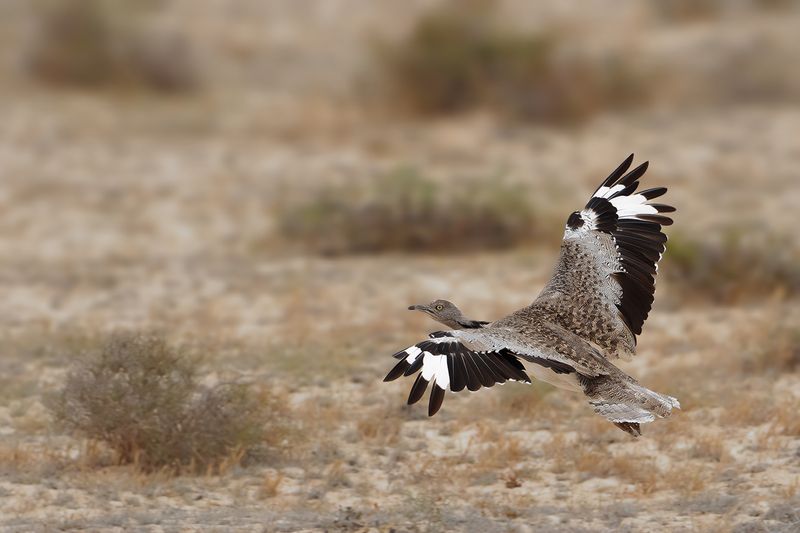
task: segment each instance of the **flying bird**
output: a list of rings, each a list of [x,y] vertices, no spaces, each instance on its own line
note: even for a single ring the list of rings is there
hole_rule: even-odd
[[[651,201],[666,194],[667,188],[657,187],[637,192],[639,181],[648,168],[648,161],[629,171],[634,158],[632,154],[605,179],[582,210],[571,213],[567,219],[559,258],[553,276],[533,303],[493,322],[468,319],[451,301],[439,300],[408,308],[424,312],[451,330],[431,333],[429,338],[395,354],[399,361],[383,380],[388,381],[417,374],[408,398],[408,404],[418,403],[431,383],[428,413],[430,417],[440,410],[446,391],[477,390],[510,381],[531,382],[528,374],[559,388],[584,394],[593,410],[633,436],[641,435],[640,425],[670,415],[673,408],[681,408],[676,398],[649,390],[612,363],[617,358],[628,360],[635,354],[636,340],[653,304],[657,266],[664,252],[667,238],[661,228],[674,222],[662,213],[675,212],[675,207]]]

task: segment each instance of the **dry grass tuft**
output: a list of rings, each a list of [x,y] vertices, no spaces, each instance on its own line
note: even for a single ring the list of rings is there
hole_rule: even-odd
[[[739,361],[740,371],[746,374],[762,374],[769,373],[781,375],[782,374],[800,371],[800,331],[792,324],[778,321],[760,325],[757,332],[750,332],[748,337],[740,339],[746,346]]]
[[[378,176],[362,189],[329,186],[318,191],[302,204],[278,206],[278,225],[281,236],[287,241],[301,244],[313,251],[326,255],[396,251],[446,252],[483,249],[502,249],[536,238],[533,211],[519,189],[495,180],[462,182],[459,187],[443,190],[437,182],[412,168],[400,168],[394,171]]]
[[[57,421],[68,429],[93,440],[104,442],[115,452],[118,463],[135,465],[145,471],[167,468],[176,471],[210,472],[224,469],[243,460],[245,452],[257,449],[269,435],[267,426],[279,412],[278,400],[270,402],[264,393],[259,399],[248,386],[227,383],[208,388],[198,385],[194,363],[156,336],[141,334],[126,333],[113,335],[98,353],[79,364],[69,375],[63,389],[52,399],[50,407]]]
[[[325,472],[325,478],[327,487],[330,489],[341,487],[350,487],[351,485],[350,479],[347,472],[347,467],[346,463],[340,460],[336,460],[328,466]]]
[[[708,481],[705,471],[697,464],[682,464],[676,465],[669,469],[661,475],[661,480],[666,488],[670,488],[678,491],[684,494],[692,494],[702,491],[706,488]]]
[[[559,433],[543,446],[544,454],[553,461],[551,471],[561,474],[577,471],[585,477],[596,477],[600,478],[615,477],[624,482],[633,483],[642,495],[647,495],[659,489],[661,482],[661,472],[652,459],[648,457],[641,457],[624,454],[615,456],[607,449],[596,446],[590,442],[582,441],[572,442]]]
[[[112,3],[101,0],[52,0],[37,3],[38,30],[26,58],[27,71],[37,79],[48,84],[89,88],[106,87],[145,88],[163,92],[174,92],[195,89],[199,82],[199,71],[189,42],[183,34],[174,30],[167,32],[156,30],[149,17],[153,3],[123,4]]]
[[[539,33],[519,33],[502,26],[497,17],[497,2],[489,0],[474,0],[469,2],[451,1],[421,16],[407,38],[396,43],[377,42],[375,54],[384,83],[379,84],[381,92],[394,109],[420,115],[435,115],[488,107],[515,119],[561,123],[577,122],[601,110],[632,105],[644,100],[652,84],[645,84],[643,76],[634,71],[630,61],[623,61],[622,56],[590,57],[586,54],[564,53],[570,38],[551,30]]]
[[[476,469],[489,470],[494,470],[509,466],[521,461],[525,454],[525,448],[518,438],[507,436],[501,433],[494,439],[488,442],[482,450],[477,454],[474,466]]]
[[[656,0],[649,3],[657,17],[661,20],[672,23],[690,23],[717,20],[729,13],[733,13],[737,11],[748,11],[752,12],[765,11],[776,11],[785,10],[793,6],[793,2],[789,0],[751,0],[747,2],[729,2],[725,0],[678,0],[662,1]]]
[[[275,473],[270,473],[266,474],[259,488],[259,496],[265,499],[272,498],[278,495],[280,486],[284,479],[284,476],[279,472]]]
[[[768,297],[788,297],[800,294],[800,271],[797,267],[800,252],[777,237],[755,236],[733,229],[726,232],[718,242],[699,241],[695,238],[679,234],[670,234],[663,272],[687,299],[710,301],[716,303],[734,303],[744,300]]]
[[[747,394],[736,394],[729,397],[722,407],[724,407],[720,421],[722,424],[730,426],[758,426],[769,422],[774,412],[774,407],[770,399],[753,391]]]
[[[715,19],[721,16],[723,11],[724,5],[720,0],[671,0],[667,2],[656,1],[650,3],[654,8],[656,15],[661,19],[667,22],[677,22],[681,23],[692,22]]]
[[[690,451],[690,457],[694,459],[710,460],[716,462],[725,462],[730,461],[731,457],[722,437],[720,434],[707,434],[696,438]]]
[[[404,419],[401,415],[400,409],[396,406],[383,405],[369,410],[357,421],[356,430],[363,441],[367,441],[382,445],[392,445],[398,442],[400,431],[403,425]]]
[[[786,399],[775,408],[772,421],[774,429],[781,434],[796,437],[800,437],[800,419],[797,400],[793,398]]]

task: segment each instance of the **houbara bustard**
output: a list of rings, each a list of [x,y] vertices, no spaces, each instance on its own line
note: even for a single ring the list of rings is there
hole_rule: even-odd
[[[647,161],[628,172],[633,160],[633,153],[601,184],[583,209],[572,213],[567,220],[559,260],[553,276],[533,303],[491,323],[467,319],[456,306],[445,300],[409,307],[424,312],[453,330],[433,332],[426,340],[394,354],[400,360],[383,381],[390,381],[419,372],[408,396],[409,405],[419,401],[432,381],[428,412],[431,417],[441,408],[445,391],[476,390],[509,380],[530,383],[526,366],[534,377],[563,389],[583,393],[595,411],[634,436],[641,435],[640,424],[670,415],[672,409],[681,407],[677,399],[648,390],[612,363],[617,358],[629,359],[635,354],[636,341],[653,303],[657,265],[665,249],[666,239],[661,227],[672,224],[672,220],[661,214],[676,211],[672,206],[649,202],[667,192],[661,187],[635,192],[648,165]]]

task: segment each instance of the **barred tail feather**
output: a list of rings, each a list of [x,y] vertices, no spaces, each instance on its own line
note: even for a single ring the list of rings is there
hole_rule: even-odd
[[[676,398],[658,393],[634,383],[627,383],[607,396],[599,394],[589,401],[595,411],[613,423],[618,427],[634,436],[641,436],[640,424],[654,421],[656,417],[661,418],[669,417],[673,408],[680,408],[680,403]]]

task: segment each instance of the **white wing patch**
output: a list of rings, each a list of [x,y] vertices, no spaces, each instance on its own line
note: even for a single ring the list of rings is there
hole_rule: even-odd
[[[465,388],[473,392],[483,387],[491,387],[495,384],[513,380],[530,383],[530,379],[524,371],[524,367],[515,354],[508,352],[504,349],[497,351],[476,351],[468,348],[455,337],[456,331],[432,333],[430,338],[395,354],[399,361],[383,380],[392,381],[402,376],[418,375],[409,394],[408,404],[413,404],[421,399],[428,385],[432,385],[428,412],[430,416],[436,413],[442,404],[445,391],[459,392]]]
[[[658,210],[654,207],[646,203],[648,199],[642,195],[637,195],[627,196],[619,196],[610,200],[610,202],[616,209],[618,218],[635,218],[639,215],[648,214],[658,214]]]
[[[433,385],[445,390],[449,387],[450,382],[447,364],[447,358],[443,355],[434,355],[428,352],[423,352],[424,356],[422,370],[422,378],[427,381],[431,381],[434,377]]]
[[[611,187],[601,186],[594,195],[596,197],[603,198],[607,198],[620,191],[624,189],[625,186],[622,184],[618,184]]]
[[[422,353],[422,350],[415,346],[411,346],[405,350],[408,355],[405,359],[409,364],[413,364],[416,360],[418,356]]]

